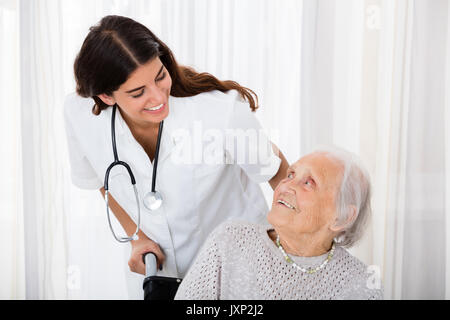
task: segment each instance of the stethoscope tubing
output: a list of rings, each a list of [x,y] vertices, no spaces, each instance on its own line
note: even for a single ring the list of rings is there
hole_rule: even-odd
[[[156,177],[157,171],[158,159],[159,155],[160,143],[164,122],[165,121],[161,121],[159,125],[159,128],[157,142],[155,153],[153,168],[152,181],[151,191],[154,192],[155,192]]]
[[[111,129],[112,145],[114,157],[114,162],[110,164],[106,171],[104,181],[105,197],[107,214],[108,222],[110,229],[113,235],[116,240],[122,243],[127,242],[138,239],[138,233],[140,229],[140,203],[139,196],[136,185],[136,181],[131,169],[129,165],[125,162],[119,160],[116,144],[115,129],[115,119],[117,104],[114,104],[112,112],[111,123]],[[130,177],[131,182],[135,195],[137,206],[138,214],[137,221],[137,225],[136,229],[134,233],[131,237],[118,237],[114,231],[112,225],[110,217],[109,206],[109,186],[108,184],[110,171],[111,171],[113,167],[119,165],[125,166]],[[153,168],[152,183],[152,187],[151,191],[155,192],[156,179],[158,159],[163,126],[163,121],[161,121],[159,125],[159,129],[156,148],[154,161]]]

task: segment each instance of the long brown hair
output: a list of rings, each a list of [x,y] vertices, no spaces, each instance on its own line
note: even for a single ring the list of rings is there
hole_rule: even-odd
[[[145,64],[158,56],[172,78],[171,95],[177,97],[187,97],[196,95],[200,93],[216,90],[226,92],[233,89],[237,90],[242,98],[248,102],[253,112],[258,108],[258,97],[252,90],[241,86],[237,82],[230,80],[221,81],[207,72],[198,73],[192,68],[178,64],[169,48],[145,26],[129,18],[115,15],[104,16],[97,25],[90,27],[89,32],[74,62],[74,70],[77,94],[83,97],[92,97],[95,101],[92,111],[95,115],[99,115],[101,111],[109,107],[97,95],[105,93],[110,96],[119,88],[138,67]]]

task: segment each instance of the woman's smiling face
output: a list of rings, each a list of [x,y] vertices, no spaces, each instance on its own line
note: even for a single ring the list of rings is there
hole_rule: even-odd
[[[172,81],[169,73],[158,56],[146,64],[139,67],[132,73],[125,83],[122,84],[118,90],[114,91],[112,97],[103,94],[99,95],[103,102],[109,105],[117,103],[125,119],[130,121],[134,125],[141,128],[153,127],[157,125],[168,116],[169,111],[169,107],[168,103],[171,89]]]
[[[332,160],[320,153],[313,153],[302,158],[291,166],[288,170],[286,178],[282,180],[276,188],[274,192],[272,207],[267,218],[272,225],[291,231],[289,233],[314,233],[328,228],[333,224],[336,211],[335,200],[342,176],[342,166],[338,163]]]

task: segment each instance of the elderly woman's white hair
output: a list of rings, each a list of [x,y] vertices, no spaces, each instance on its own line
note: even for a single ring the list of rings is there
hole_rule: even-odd
[[[338,224],[347,221],[352,211],[350,206],[355,206],[357,215],[353,222],[344,229],[335,239],[337,245],[348,248],[354,245],[362,236],[365,229],[371,213],[371,206],[370,202],[371,194],[371,188],[370,177],[367,170],[363,165],[358,156],[346,150],[337,147],[321,146],[314,151],[322,153],[330,159],[339,162],[344,168],[340,185],[337,191],[336,200],[336,208],[338,219]]]

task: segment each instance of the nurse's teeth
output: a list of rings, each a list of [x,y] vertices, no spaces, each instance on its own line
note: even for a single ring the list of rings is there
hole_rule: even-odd
[[[164,105],[165,104],[161,104],[155,107],[149,108],[145,108],[145,110],[154,111],[161,109]]]

